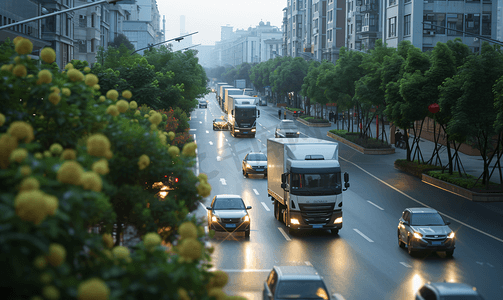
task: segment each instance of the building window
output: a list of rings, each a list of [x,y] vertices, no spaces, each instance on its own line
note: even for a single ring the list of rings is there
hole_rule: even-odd
[[[411,33],[411,15],[409,14],[404,16],[404,36],[409,36]]]
[[[465,31],[470,33],[479,34],[480,32],[480,14],[466,14],[465,20],[465,24],[466,28]]]
[[[491,35],[491,15],[489,14],[483,14],[482,17],[482,35]]]
[[[396,4],[396,0],[389,0],[389,5],[387,6],[391,6]]]
[[[450,29],[456,29],[454,30],[448,30],[447,35],[450,36],[462,36],[463,26],[463,14],[447,14],[447,27]]]
[[[80,40],[78,41],[79,45],[79,52],[82,53],[87,53],[87,41],[85,40]]]
[[[388,19],[388,37],[396,37],[396,17],[393,17]]]
[[[80,15],[79,18],[79,26],[82,27],[87,27],[87,16],[83,15]]]
[[[440,13],[438,14],[424,14],[423,17],[423,33],[424,35],[445,34],[446,18],[446,14]],[[434,26],[434,25],[438,25],[439,26]],[[437,27],[440,26],[442,27]]]

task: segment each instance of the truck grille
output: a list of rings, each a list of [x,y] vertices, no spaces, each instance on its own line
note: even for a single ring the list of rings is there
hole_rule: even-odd
[[[334,209],[335,203],[320,203],[318,204],[299,204],[300,212],[301,210],[301,215],[306,225],[307,224],[325,224],[330,221]]]

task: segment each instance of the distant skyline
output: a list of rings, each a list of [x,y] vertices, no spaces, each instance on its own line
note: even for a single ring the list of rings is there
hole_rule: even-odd
[[[209,1],[205,0],[181,1],[176,1],[156,0],[161,18],[161,30],[162,28],[162,19],[164,14],[166,19],[166,29],[165,38],[169,39],[180,36],[180,16],[185,15],[185,29],[186,33],[199,32],[192,36],[192,44],[214,45],[216,41],[220,41],[221,26],[232,26],[234,30],[239,29],[246,29],[257,26],[261,20],[265,23],[270,22],[271,26],[275,26],[281,29],[283,14],[283,10],[287,5],[287,0],[217,0]]]

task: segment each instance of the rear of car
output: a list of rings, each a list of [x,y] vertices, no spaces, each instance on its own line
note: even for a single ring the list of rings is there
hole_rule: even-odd
[[[462,283],[444,282],[436,282],[432,283],[430,282],[421,287],[417,292],[415,296],[415,300],[460,300],[458,299],[467,300],[482,300],[484,299],[481,294],[477,291],[475,287]]]
[[[302,265],[300,266],[275,266],[269,274],[264,284],[263,299],[273,300],[280,299],[309,299],[326,300],[330,299],[328,290],[322,278],[312,266]]]

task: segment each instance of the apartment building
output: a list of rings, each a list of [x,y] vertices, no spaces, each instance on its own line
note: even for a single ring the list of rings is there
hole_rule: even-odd
[[[381,15],[382,5],[381,7],[380,2],[389,0],[351,0],[346,3],[347,7],[346,38],[346,48],[361,51],[367,51],[374,48],[376,40],[382,38],[381,25],[379,21]]]
[[[99,48],[101,46],[105,48],[108,47],[110,37],[109,33],[110,29],[110,18],[107,4],[102,4],[76,10],[76,23],[74,26],[74,59],[86,61],[91,64],[96,63],[96,55]],[[75,6],[82,6],[88,2],[85,0],[75,0]]]
[[[151,44],[156,44],[165,40],[164,29],[161,30],[160,25],[160,16],[156,0],[132,0],[128,1],[121,1],[119,5],[127,12],[127,19],[122,21],[122,27],[123,33],[135,47],[135,49],[139,49],[147,47]],[[144,51],[139,51],[141,55]]]

